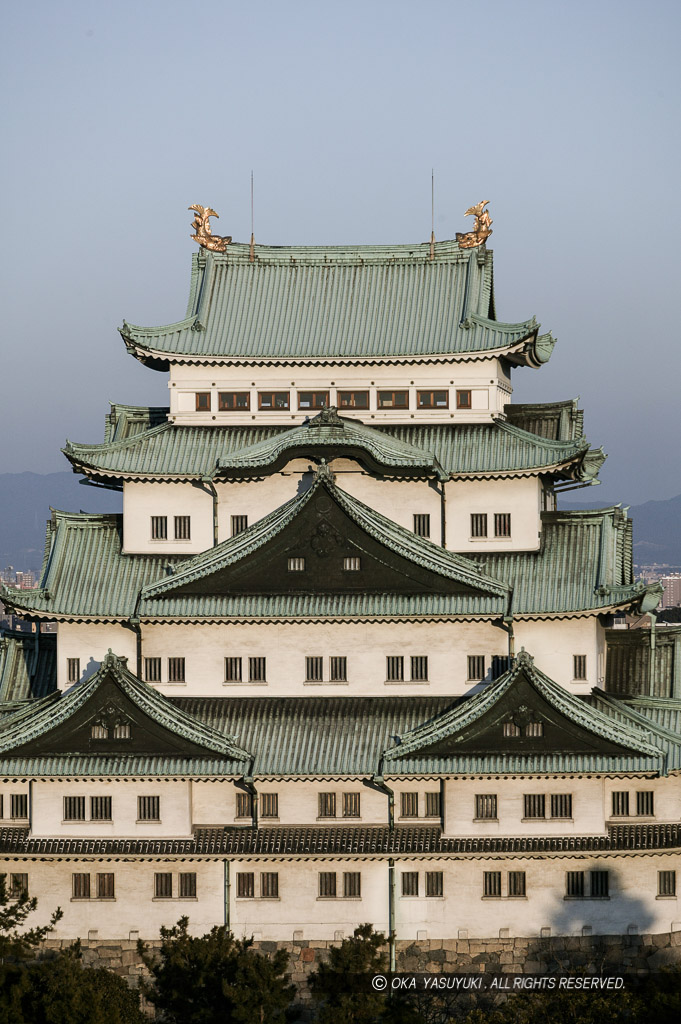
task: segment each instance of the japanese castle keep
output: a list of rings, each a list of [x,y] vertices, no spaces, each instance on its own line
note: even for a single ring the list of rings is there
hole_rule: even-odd
[[[0,853],[11,891],[37,896],[41,920],[62,905],[56,938],[151,939],[186,913],[196,935],[224,922],[237,934],[278,942],[340,939],[366,920],[398,940],[665,932],[678,928],[677,871],[681,831],[681,654],[646,629],[620,643],[611,629],[616,612],[652,612],[661,590],[633,580],[631,523],[621,507],[561,512],[560,493],[595,481],[606,456],[587,442],[576,401],[513,405],[512,374],[539,370],[556,344],[533,318],[513,324],[496,318],[486,204],[478,204],[474,229],[452,241],[397,246],[281,247],[240,244],[210,233],[211,210],[196,206],[194,253],[186,318],[163,327],[122,326],[128,353],[169,380],[168,408],[112,405],[100,444],[67,443],[64,455],[89,484],[123,491],[123,515],[53,511],[37,590],[1,589],[6,608],[39,625],[33,634],[7,633],[0,642]],[[45,620],[59,623],[57,637],[39,630]]]

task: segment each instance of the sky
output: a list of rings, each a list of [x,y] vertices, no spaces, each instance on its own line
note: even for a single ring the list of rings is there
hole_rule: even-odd
[[[679,441],[679,329],[674,296],[678,287],[680,72],[681,5],[675,0],[419,0],[264,0],[181,3],[26,0],[5,7],[0,54],[3,99],[0,213],[3,228],[0,472],[51,472],[69,467],[59,450],[66,439],[99,442],[109,401],[166,405],[166,376],[143,367],[128,355],[117,331],[123,319],[146,326],[175,322],[185,314],[192,251],[189,204],[210,205],[221,214],[213,230],[247,242],[250,235],[250,172],[255,174],[255,241],[272,244],[398,243],[428,240],[431,227],[431,168],[435,176],[435,233],[439,240],[471,227],[463,211],[484,198],[491,202],[497,316],[511,322],[535,316],[559,340],[549,364],[538,371],[520,370],[513,376],[516,401],[549,401],[581,396],[588,439],[609,453],[600,488],[580,492],[586,500],[641,502],[681,494],[681,445]]]

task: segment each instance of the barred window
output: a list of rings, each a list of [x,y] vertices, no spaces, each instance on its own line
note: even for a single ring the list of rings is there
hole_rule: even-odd
[[[12,819],[23,819],[28,818],[28,794],[11,794],[10,803],[10,815]]]
[[[612,816],[629,816],[629,795],[628,791],[617,791],[612,793]]]
[[[344,656],[334,656],[330,658],[330,680],[336,682],[347,681],[347,658]]]
[[[418,808],[419,796],[418,792],[401,792],[401,817],[418,817],[419,807]]]
[[[470,389],[457,389],[456,394],[456,403],[457,409],[462,409],[469,410],[472,406],[472,393]]]
[[[260,805],[261,817],[266,818],[277,818],[279,813],[278,810],[278,794],[276,793],[262,793],[260,796]]]
[[[218,411],[248,411],[250,408],[250,396],[249,392],[218,392]]]
[[[114,726],[114,739],[131,739],[131,727],[129,723],[119,723]]]
[[[337,894],[336,872],[319,872],[319,898],[335,898]]]
[[[248,817],[252,816],[253,810],[253,797],[251,793],[240,792],[236,794],[236,817]]]
[[[386,661],[386,677],[387,681],[404,681],[404,656],[387,656]]]
[[[237,873],[237,898],[254,898],[255,887],[254,886],[254,872],[247,872],[245,873]]]
[[[79,681],[81,673],[80,672],[80,658],[67,658],[67,681],[70,683],[74,683]]]
[[[157,899],[172,899],[172,873],[168,872],[162,873],[155,873],[154,878],[154,897]]]
[[[495,513],[494,519],[495,525],[495,537],[511,537],[511,513]]]
[[[336,817],[336,794],[334,793],[325,792],[319,794],[318,804],[319,816],[320,818],[331,817]]]
[[[470,680],[482,680],[485,675],[485,657],[482,655],[469,655],[467,659],[467,678]]]
[[[430,514],[413,514],[413,532],[418,536],[425,538],[430,538],[431,533],[430,522]]]
[[[176,540],[191,540],[191,516],[174,516],[174,535]]]
[[[401,876],[402,892],[402,896],[415,897],[419,895],[419,876],[417,871],[409,872],[402,872]]]
[[[167,540],[167,516],[151,516],[151,538],[155,540]]]
[[[161,682],[161,666],[162,662],[160,657],[145,657],[144,661],[145,669],[145,680],[148,682]]]
[[[428,656],[411,656],[411,681],[428,681]]]
[[[286,392],[258,392],[258,399],[259,409],[265,411],[289,410],[290,406],[290,394],[287,390]]]
[[[524,818],[545,818],[545,804],[546,802],[544,794],[526,794],[524,797]]]
[[[504,737],[516,738],[521,735],[521,728],[512,721],[508,721],[503,724],[503,733]]]
[[[13,899],[19,899],[23,896],[28,896],[28,873],[10,873],[9,897]]]
[[[349,898],[357,898],[361,897],[361,872],[345,872],[343,876],[343,887],[344,897]]]
[[[428,871],[425,876],[426,880],[426,897],[443,897],[443,871]]]
[[[343,558],[343,570],[347,572],[356,572],[360,571],[361,565],[361,558],[358,556],[349,556]]]
[[[658,872],[658,895],[662,897],[676,897],[676,870],[663,870]]]
[[[573,655],[573,676],[575,680],[587,680],[587,655]]]
[[[323,681],[323,657],[315,656],[309,656],[305,658],[306,672],[306,681],[320,682]]]
[[[179,873],[179,897],[185,899],[195,899],[197,895],[197,877],[195,872]]]
[[[64,820],[85,820],[85,796],[66,796],[63,801],[63,808]]]
[[[225,657],[224,661],[225,669],[225,682],[242,682],[242,657]]]
[[[590,887],[591,897],[598,898],[608,897],[609,893],[609,872],[607,871],[590,871]]]
[[[233,537],[238,535],[248,529],[248,515],[231,515],[231,536]]]
[[[112,796],[94,796],[90,798],[90,816],[92,820],[112,820]]]
[[[497,794],[479,794],[475,796],[475,819],[497,819]]]
[[[487,515],[486,513],[475,513],[470,515],[470,535],[474,538],[486,538],[488,534]]]
[[[524,736],[532,738],[541,737],[543,734],[543,722],[529,722],[524,729]]]
[[[343,817],[360,817],[360,812],[361,794],[358,792],[348,792],[342,794],[342,811]]]
[[[636,796],[636,814],[639,816],[654,816],[654,791],[637,791]]]
[[[115,877],[113,873],[97,873],[97,899],[112,900],[115,898],[114,880]]]
[[[72,876],[72,889],[73,899],[90,899],[90,877],[89,873],[74,873]]]
[[[265,872],[260,874],[260,892],[261,898],[268,898],[273,899],[279,897],[278,872]]]
[[[550,798],[550,812],[552,818],[572,818],[572,794],[552,794]]]
[[[92,739],[103,740],[108,739],[108,729],[103,723],[98,723],[91,726],[90,733]]]
[[[306,567],[306,561],[304,557],[289,557],[287,563],[289,572],[304,572]]]
[[[426,792],[425,797],[426,806],[425,815],[427,817],[440,817],[441,811],[441,795],[439,791],[432,792]]]
[[[138,821],[156,821],[160,820],[160,796],[138,796]]]
[[[266,682],[266,657],[249,657],[249,682]]]
[[[417,393],[417,409],[426,409],[449,408],[449,394],[447,390],[419,390]]]
[[[508,897],[524,897],[526,894],[526,873],[523,871],[512,871],[508,873]]]
[[[483,897],[501,897],[501,871],[486,871],[483,875]]]
[[[496,680],[508,670],[510,666],[508,655],[495,655],[492,657],[491,672],[492,680]]]
[[[568,871],[566,874],[566,896],[572,898],[583,898],[585,894],[585,877],[583,871]]]
[[[185,657],[172,657],[168,659],[168,678],[169,682],[185,682]]]
[[[196,411],[211,411],[211,392],[197,392],[195,395],[195,405]]]

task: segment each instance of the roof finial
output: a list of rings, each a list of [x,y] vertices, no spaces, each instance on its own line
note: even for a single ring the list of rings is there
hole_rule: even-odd
[[[212,208],[195,204],[188,207],[188,209],[196,211],[196,215],[192,223],[195,233],[191,237],[202,247],[214,252],[225,252],[227,246],[232,240],[232,236],[213,236],[209,222],[210,217],[220,218]]]
[[[483,209],[490,202],[488,201],[482,201],[476,205],[471,207],[465,212],[464,216],[475,216],[475,222],[473,231],[465,233],[456,232],[456,240],[461,248],[471,248],[478,247],[483,244],[492,232],[491,227],[492,222],[488,211]]]

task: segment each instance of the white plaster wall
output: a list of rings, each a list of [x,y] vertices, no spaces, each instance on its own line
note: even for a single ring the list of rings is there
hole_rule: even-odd
[[[156,483],[125,481],[123,492],[123,512],[124,532],[123,549],[125,553],[178,554],[196,554],[213,545],[212,496],[208,492],[188,482]],[[174,516],[191,516],[191,540],[183,541],[174,539]],[[167,516],[168,540],[153,540],[151,536],[151,516]]]
[[[187,837],[191,835],[191,787],[188,781],[171,781],[95,780],[83,779],[75,782],[37,780],[33,787],[33,820],[32,835],[39,837],[55,836],[89,838],[145,838]],[[63,800],[65,796],[86,796],[86,821],[63,821]],[[141,796],[160,796],[160,819],[156,821],[137,821],[137,798]],[[90,820],[90,796],[112,796],[112,822]]]
[[[524,551],[537,551],[540,545],[541,522],[540,515],[542,486],[537,476],[494,480],[455,480],[446,482],[447,548],[465,554],[469,552]],[[511,536],[507,538],[494,537],[494,513],[511,513]],[[488,538],[471,537],[471,517],[473,513],[487,513]]]
[[[0,782],[0,796],[1,812],[0,819],[4,825],[14,824],[19,824],[25,827],[27,819],[30,814],[30,790],[28,781],[4,778]],[[28,814],[26,818],[13,818],[11,813],[12,805],[11,795],[23,795],[27,797],[27,802]]]
[[[604,676],[598,674],[603,661],[599,656],[604,631],[596,615],[557,620],[518,620],[514,625],[516,653],[523,647],[533,656],[536,666],[552,679],[577,694],[588,694],[594,686],[604,686]],[[573,655],[587,655],[587,680],[575,680]]]
[[[387,796],[364,785],[361,779],[350,779],[346,781],[302,781],[275,779],[271,780],[257,779],[254,785],[258,794],[274,793],[278,795],[278,818],[264,817],[262,813],[262,801],[259,805],[259,826],[278,825],[323,824],[334,825],[383,824],[388,822]],[[232,782],[208,783],[194,781],[192,785],[193,825],[198,826],[213,824],[250,824],[251,818],[237,817],[237,794],[245,791]],[[337,816],[319,818],[319,793],[335,793]],[[360,817],[343,817],[343,793],[360,793]]]
[[[136,673],[136,636],[134,632],[116,623],[78,623],[64,622],[58,624],[57,641],[57,688],[63,691],[74,685],[68,682],[67,661],[71,658],[80,658],[81,681],[91,676],[99,667],[109,648],[118,656],[127,658],[129,670]]]

